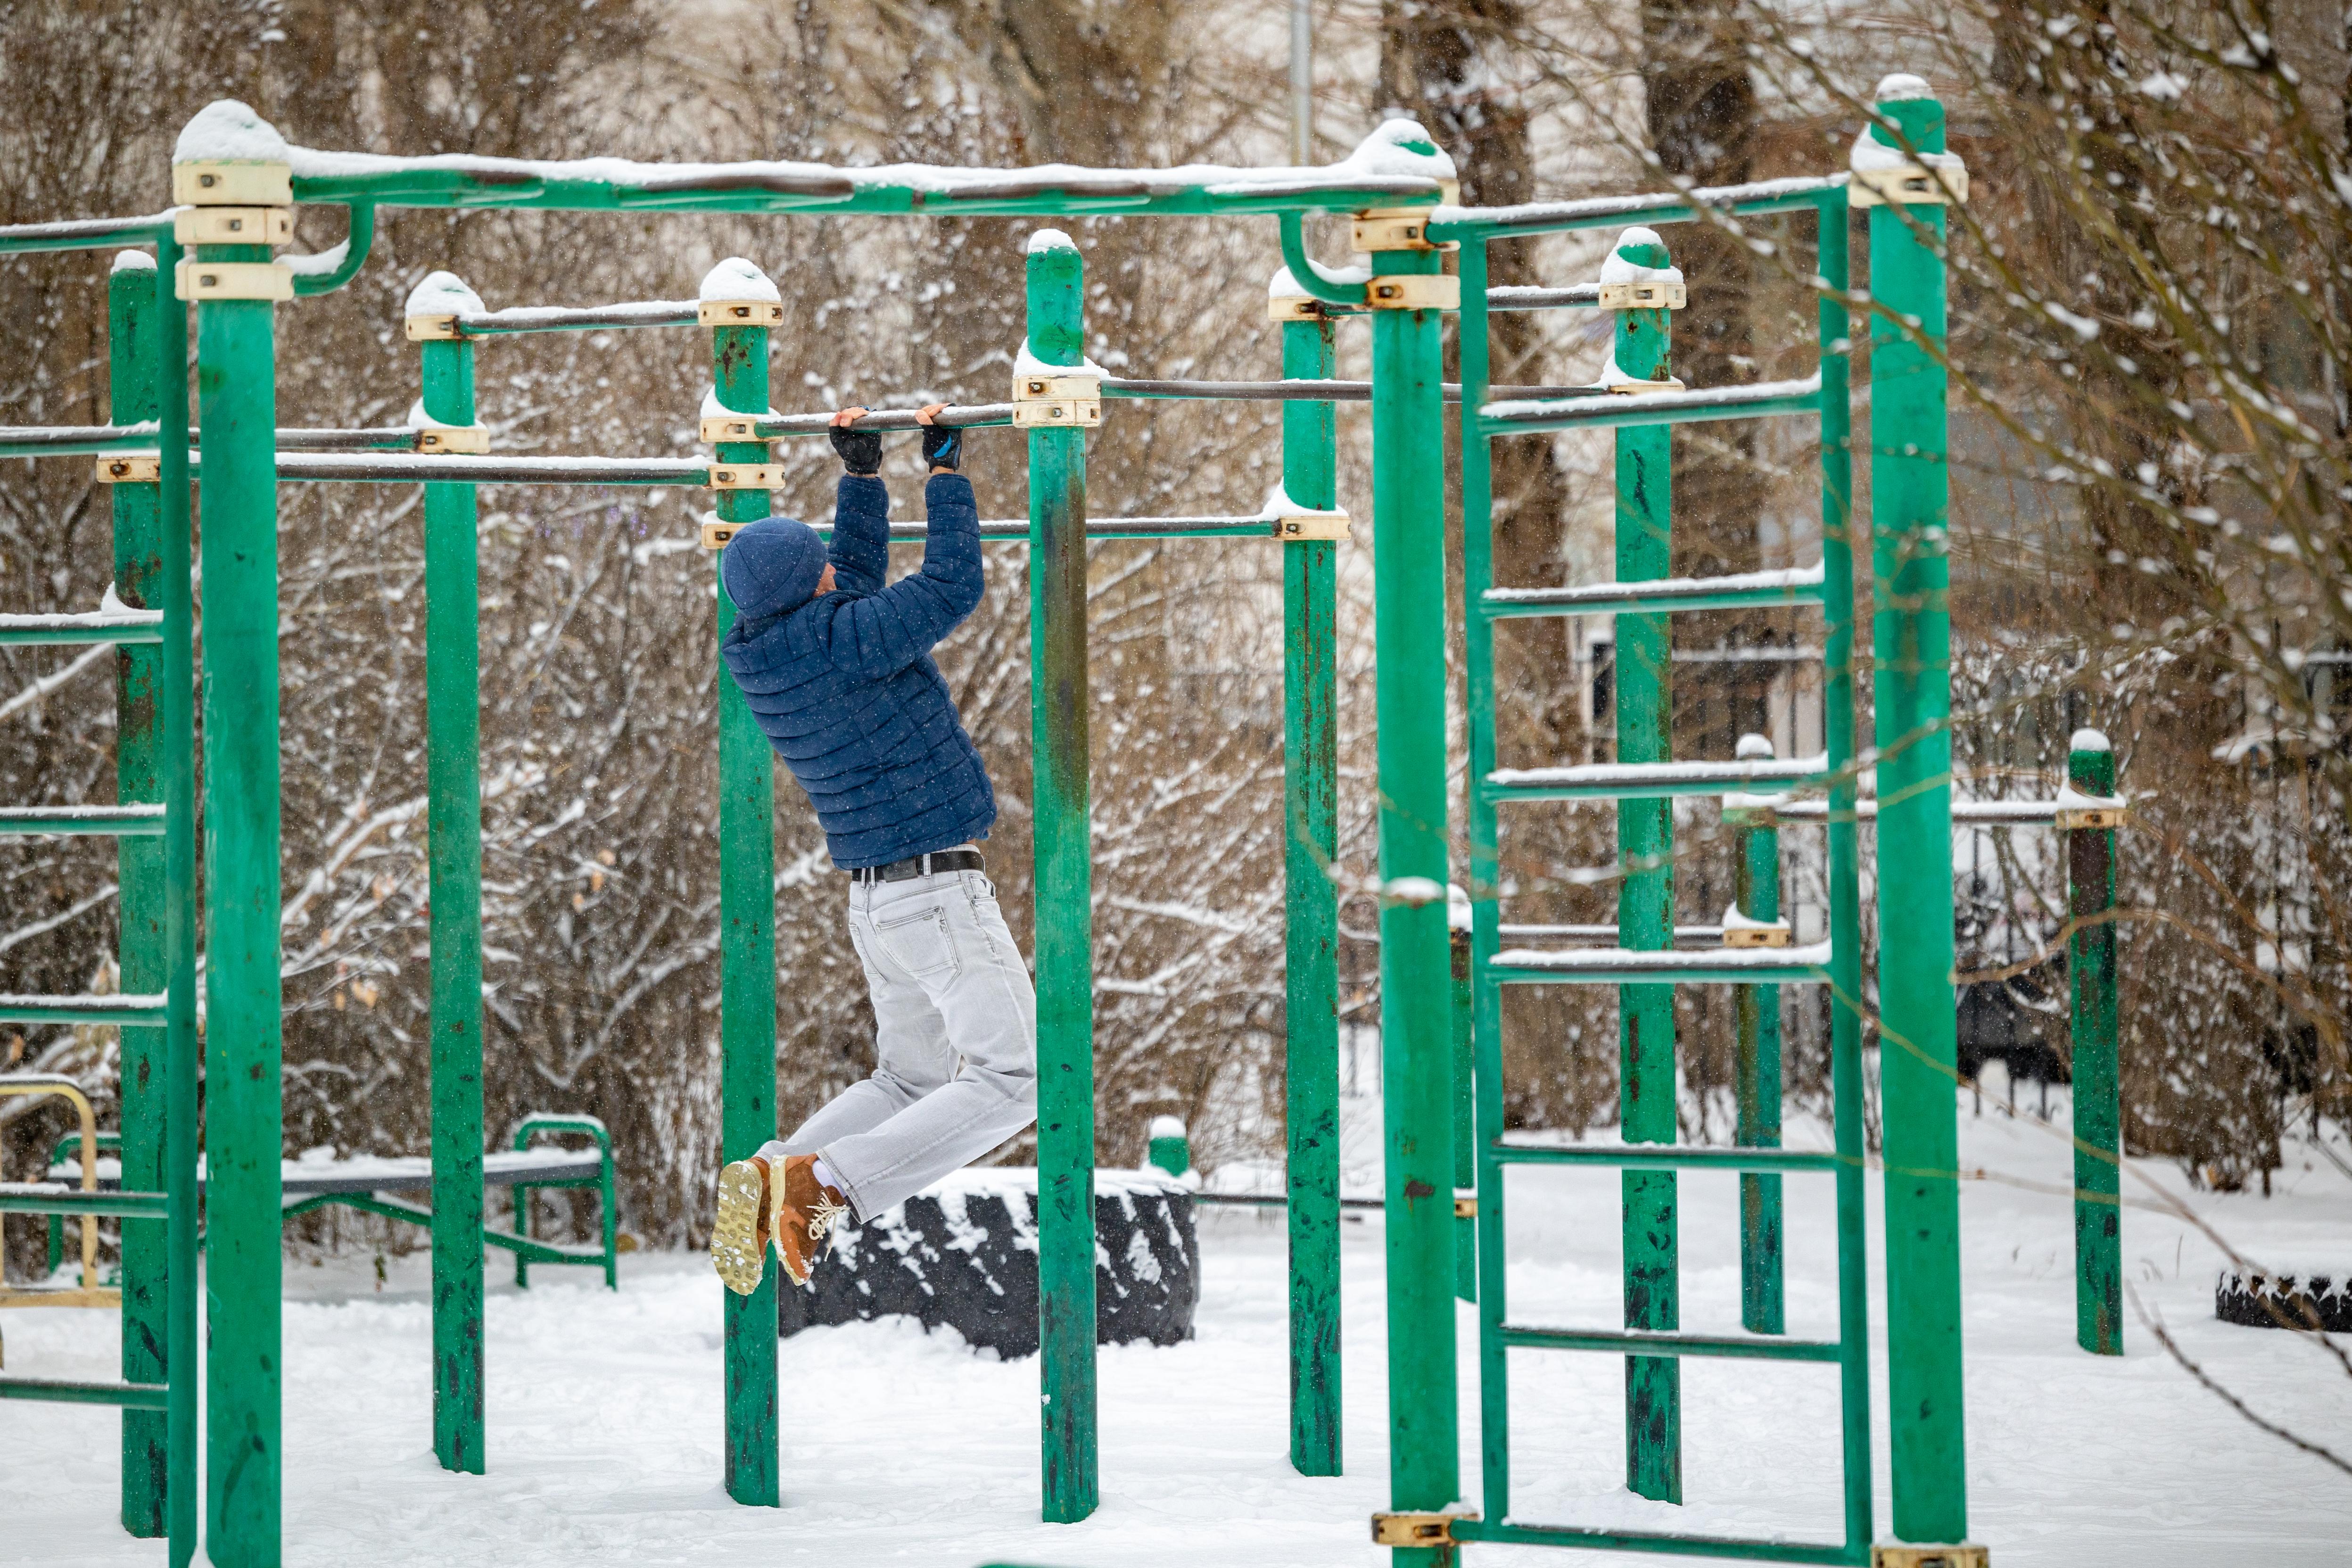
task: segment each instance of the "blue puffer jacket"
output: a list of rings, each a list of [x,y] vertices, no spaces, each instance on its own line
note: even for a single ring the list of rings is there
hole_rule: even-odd
[[[927,484],[929,537],[921,570],[887,587],[888,492],[879,479],[845,476],[839,481],[834,536],[829,552],[838,590],[812,600],[805,577],[790,602],[781,602],[763,584],[746,583],[752,603],[737,597],[739,618],[723,641],[721,653],[761,728],[804,790],[826,833],[832,858],[843,869],[874,866],[985,837],[997,815],[990,781],[929,650],[972,612],[983,594],[976,504],[970,481],[960,475],[934,475]],[[758,531],[801,526],[772,519],[740,531],[727,551],[735,552]]]

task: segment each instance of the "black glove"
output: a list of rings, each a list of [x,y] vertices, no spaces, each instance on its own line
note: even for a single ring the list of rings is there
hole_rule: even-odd
[[[930,425],[922,427],[922,455],[927,468],[943,468],[956,471],[960,467],[963,432],[962,428]]]
[[[850,475],[861,477],[872,477],[878,474],[881,458],[881,437],[878,432],[856,430],[844,426],[834,426],[827,428],[831,442]]]

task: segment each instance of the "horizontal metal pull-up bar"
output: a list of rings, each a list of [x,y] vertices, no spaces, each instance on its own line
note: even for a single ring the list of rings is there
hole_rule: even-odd
[[[135,246],[150,245],[172,233],[176,208],[144,216],[78,219],[0,226],[0,255],[101,248],[110,245]]]
[[[1607,388],[1589,389],[1589,395],[1569,402],[1516,399],[1489,402],[1479,408],[1476,426],[1487,435],[1678,424],[1819,412],[1822,380],[1818,372],[1805,378],[1728,387],[1649,391],[1610,395]]]
[[[124,426],[0,427],[0,458],[142,453],[153,456],[161,436],[154,421]],[[428,436],[446,437],[449,427],[401,426],[395,426],[341,428],[280,427],[274,433],[278,449],[282,452],[416,452],[424,448]]]
[[[1696,187],[1685,193],[1664,193],[1536,203],[1482,209],[1442,207],[1432,214],[1425,233],[1434,242],[1481,240],[1615,226],[1631,218],[1651,225],[1694,221],[1706,209],[1743,216],[1814,209],[1828,202],[1842,202],[1849,176],[1842,173],[1826,176],[1800,176],[1717,187]]]

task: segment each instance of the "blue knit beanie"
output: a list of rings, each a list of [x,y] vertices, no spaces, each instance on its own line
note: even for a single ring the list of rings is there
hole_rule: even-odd
[[[747,524],[737,531],[724,548],[721,559],[721,578],[740,616],[760,620],[782,614],[810,600],[827,563],[827,545],[812,526],[793,518],[775,516]]]

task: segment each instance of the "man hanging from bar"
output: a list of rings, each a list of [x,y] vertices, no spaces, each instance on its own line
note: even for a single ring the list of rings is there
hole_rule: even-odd
[[[978,848],[997,816],[991,783],[929,651],[968,616],[983,594],[976,504],[971,482],[959,473],[962,430],[936,425],[937,404],[920,411],[929,530],[921,570],[887,587],[888,506],[878,434],[851,428],[862,407],[835,414],[829,435],[843,461],[831,551],[811,526],[775,516],[742,527],[723,550],[720,575],[739,615],[720,650],[753,715],[815,808],[835,865],[848,873],[846,918],[876,1016],[877,1066],[791,1133],[721,1170],[712,1255],[727,1288],[746,1296],[759,1288],[770,1244],[794,1284],[809,1285],[819,1243],[839,1224],[875,1215],[1000,1145],[1033,1121],[1036,1107],[1034,994],[1030,974],[1002,916]]]

